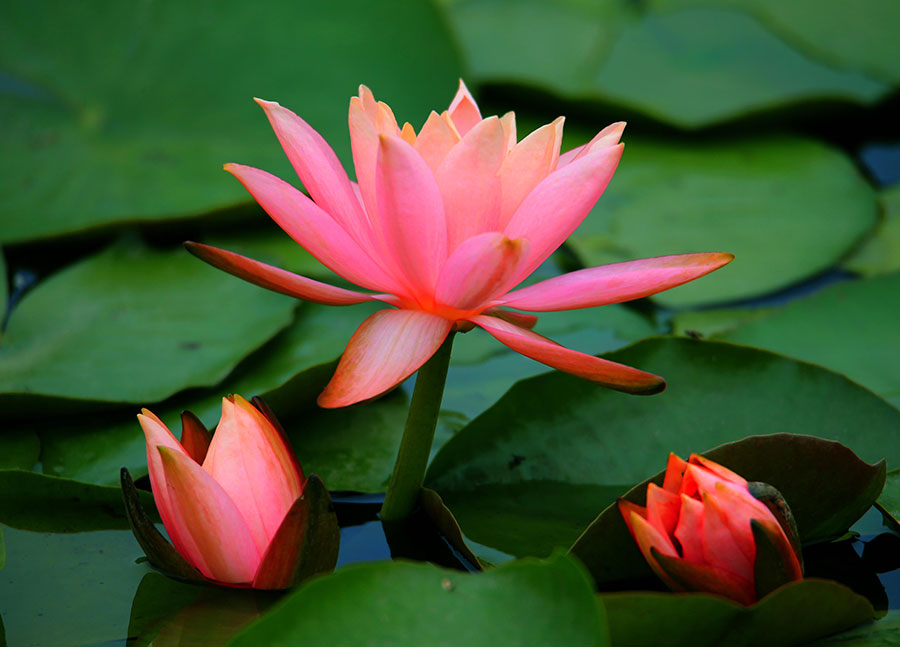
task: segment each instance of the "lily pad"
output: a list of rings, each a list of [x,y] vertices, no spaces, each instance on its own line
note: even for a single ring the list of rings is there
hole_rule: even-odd
[[[584,264],[589,266],[635,258],[704,251],[728,251],[737,256],[733,262],[709,276],[652,297],[658,303],[673,307],[743,299],[763,295],[816,274],[832,266],[875,226],[877,219],[876,195],[846,156],[816,141],[792,137],[757,137],[753,139],[701,143],[694,140],[665,142],[628,138],[626,154],[609,189],[568,242]]]
[[[890,349],[900,348],[900,329],[897,325],[900,315],[900,272],[867,280],[840,282],[806,298],[796,300],[768,317],[747,323],[723,335],[724,339],[738,343],[761,347],[819,364],[844,374],[900,407],[900,367]]]
[[[431,3],[405,0],[391,4],[391,20],[384,20],[383,8],[365,0],[340,4],[279,0],[267,4],[265,10],[234,0],[183,3],[171,0],[148,3],[106,0],[84,4],[52,0],[13,0],[0,6],[0,67],[3,71],[0,119],[3,124],[0,239],[9,242],[52,236],[118,222],[180,218],[249,201],[246,192],[220,168],[228,161],[248,163],[290,177],[288,163],[251,98],[258,95],[297,109],[350,162],[346,99],[364,82],[390,103],[400,118],[423,120],[430,108],[447,106],[460,72],[456,53],[440,17]]]
[[[222,380],[242,359],[290,323],[296,301],[242,283],[191,258],[184,250],[158,251],[132,244],[117,244],[54,275],[35,288],[18,304],[0,345],[0,398],[6,418],[22,412],[65,411],[69,399],[85,399],[100,402],[153,403],[189,387],[212,385]]]
[[[840,584],[826,580],[808,579],[789,584],[780,588],[750,607],[744,607],[720,597],[703,594],[632,593],[602,594],[598,597],[606,608],[613,643],[632,646],[654,646],[662,643],[676,647],[692,647],[726,645],[790,645],[802,643],[842,631],[872,620],[877,615],[868,601]]]
[[[596,604],[590,584],[579,564],[561,554],[547,561],[530,560],[512,563],[484,573],[468,574],[436,568],[432,565],[399,561],[353,565],[304,585],[228,644],[234,647],[254,645],[339,644],[368,645],[449,645],[548,644],[598,646],[609,644],[603,609]]]
[[[882,192],[880,196],[883,218],[869,239],[843,263],[843,267],[868,277],[892,273],[900,272],[900,184]]]
[[[20,432],[0,434],[0,470],[11,469],[31,470],[38,461],[40,456],[40,442],[37,434],[29,430],[24,430]]]
[[[891,610],[884,617],[877,621],[864,624],[842,633],[811,643],[809,647],[828,646],[851,647],[891,647],[897,644],[900,637],[900,610]]]
[[[298,309],[295,322],[262,349],[244,361],[226,381],[212,389],[151,408],[171,429],[180,430],[180,412],[186,409],[193,411],[209,429],[216,425],[221,415],[222,397],[232,392],[249,397],[260,394],[286,424],[291,413],[315,408],[315,398],[330,378],[337,359],[355,329],[377,306],[368,303],[339,309],[303,303]],[[126,466],[136,478],[147,473],[145,440],[134,416],[137,411],[126,414],[114,414],[101,418],[40,426],[43,469],[46,473],[92,483],[110,485],[118,483],[120,467]],[[324,466],[310,465],[301,452],[299,458],[306,468],[324,475]],[[288,430],[300,432],[308,428],[305,423],[296,427],[288,423]],[[241,284],[226,276],[233,288]],[[263,290],[248,286],[257,293],[264,294]],[[331,489],[337,486],[326,479],[326,483]]]
[[[877,505],[882,512],[888,525],[892,526],[895,531],[900,532],[900,469],[895,469],[887,473],[885,485],[880,497],[878,498]]]
[[[869,463],[884,459],[900,465],[900,412],[867,390],[830,371],[764,351],[723,343],[671,338],[653,338],[605,356],[611,359],[662,375],[669,381],[667,391],[653,397],[634,397],[611,392],[555,371],[519,382],[493,406],[448,441],[433,460],[425,484],[439,492],[472,540],[508,552],[525,553],[540,554],[553,539],[552,522],[558,520],[556,545],[565,545],[573,526],[583,522],[588,502],[582,503],[586,488],[636,483],[659,470],[670,450],[683,455],[749,436],[786,431],[840,441]],[[519,504],[505,509],[503,525],[490,520],[497,512],[482,504],[494,487]],[[545,481],[557,488],[555,497],[527,499]],[[546,521],[532,539],[526,532],[535,516]],[[519,516],[522,532],[511,541],[511,516]],[[610,495],[597,494],[596,513],[610,501]],[[513,490],[524,496],[511,497]]]

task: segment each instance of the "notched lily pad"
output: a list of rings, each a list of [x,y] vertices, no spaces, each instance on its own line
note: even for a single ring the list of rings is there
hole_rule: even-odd
[[[896,531],[900,533],[900,469],[895,469],[887,473],[885,485],[876,503],[876,505],[884,517],[885,523]]]
[[[867,240],[843,263],[843,267],[868,277],[900,272],[900,185],[896,185],[883,191],[880,196],[880,202],[882,209],[882,218],[871,237]]]
[[[884,460],[872,466],[861,460],[851,451],[839,443],[809,436],[790,434],[774,434],[746,438],[707,451],[702,454],[725,466],[749,480],[769,483],[781,492],[794,514],[802,543],[811,543],[841,536],[874,502],[884,486],[886,467]],[[650,570],[628,531],[616,504],[605,509],[572,546],[572,553],[579,557],[593,575],[601,590],[631,588],[627,582],[649,578]],[[647,485],[651,482],[661,485],[664,478],[664,470],[628,491],[623,498],[645,506]]]
[[[876,614],[869,601],[834,581],[809,579],[786,584],[752,606],[744,607],[720,597],[697,593],[682,594],[660,593],[616,593],[600,594],[599,599],[606,608],[613,643],[632,646],[655,646],[662,643],[676,647],[690,647],[728,645],[791,645],[803,643],[848,629],[873,619]]]

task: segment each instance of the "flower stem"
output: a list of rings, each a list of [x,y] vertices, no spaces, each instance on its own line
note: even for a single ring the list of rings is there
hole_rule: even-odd
[[[407,519],[413,512],[422,486],[434,436],[448,370],[454,333],[451,332],[435,354],[419,369],[407,419],[396,462],[381,511],[382,521],[396,521]]]

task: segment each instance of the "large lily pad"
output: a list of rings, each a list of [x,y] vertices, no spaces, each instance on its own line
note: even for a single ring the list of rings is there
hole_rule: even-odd
[[[244,362],[226,382],[206,391],[152,408],[177,434],[181,410],[187,409],[195,412],[210,429],[216,425],[221,415],[222,397],[232,392],[247,396],[261,395],[279,415],[286,418],[291,412],[315,408],[315,398],[330,378],[337,358],[357,325],[378,306],[369,303],[340,309],[303,303],[299,308],[294,323],[260,351]],[[42,446],[42,466],[46,473],[92,483],[110,485],[118,482],[120,468],[125,466],[137,477],[147,473],[144,437],[134,416],[138,412],[136,407],[133,412],[52,425],[42,425],[39,430]],[[322,466],[306,464],[302,453],[299,458],[312,471],[320,470]],[[302,432],[309,428],[299,424],[295,431]],[[251,286],[257,293],[265,292]],[[326,480],[328,487],[336,486]]]
[[[882,618],[875,622],[871,622],[833,636],[811,643],[811,647],[827,646],[848,647],[892,647],[898,644],[900,637],[900,610],[891,610]]]
[[[37,434],[29,430],[23,430],[16,433],[0,434],[0,470],[7,469],[14,469],[31,470],[38,461],[40,456],[40,442]]]
[[[869,601],[834,581],[809,579],[785,585],[751,607],[744,607],[720,597],[703,594],[632,593],[603,594],[599,597],[606,609],[613,643],[638,647],[665,644],[674,647],[691,647],[727,645],[791,645],[803,643],[848,629],[874,619],[876,614]]]
[[[586,266],[636,258],[702,251],[727,251],[736,255],[734,262],[710,275],[655,296],[653,300],[670,307],[757,297],[828,269],[844,255],[877,223],[876,195],[844,154],[815,141],[790,137],[757,137],[751,140],[662,142],[628,138],[626,153],[609,189],[568,242]]]
[[[877,502],[878,507],[881,509],[887,521],[896,531],[900,532],[900,469],[896,469],[888,472],[884,488]]]
[[[69,398],[108,402],[153,403],[187,387],[206,386],[219,382],[246,356],[290,323],[296,302],[283,296],[260,290],[197,262],[182,250],[158,251],[132,244],[119,244],[57,273],[29,293],[16,308],[0,346],[0,397],[6,418],[26,410],[65,410]]]
[[[896,324],[900,318],[900,273],[865,280],[838,283],[804,299],[799,299],[767,317],[742,325],[722,336],[728,340],[769,349],[808,361],[817,363],[844,374],[900,407],[900,368],[892,351],[900,347],[900,327]]]
[[[91,228],[118,221],[142,221],[187,216],[248,201],[247,193],[220,168],[228,161],[248,163],[291,176],[283,154],[251,97],[262,96],[296,109],[334,145],[346,163],[350,160],[347,127],[347,100],[363,82],[392,104],[399,117],[421,122],[431,107],[444,107],[451,97],[459,70],[455,51],[440,17],[429,2],[401,0],[391,5],[389,21],[380,5],[361,0],[340,4],[278,0],[263,9],[237,0],[182,3],[174,0],[151,2],[106,0],[75,4],[59,0],[13,0],[0,6],[0,66],[5,72],[0,99],[0,120],[3,124],[1,185],[2,241],[19,241]]]
[[[274,647],[299,644],[334,645],[449,645],[548,644],[598,646],[609,644],[603,609],[597,606],[589,583],[581,567],[568,557],[559,556],[544,562],[532,560],[512,563],[484,573],[468,574],[441,569],[428,564],[397,562],[363,564],[348,567],[329,576],[313,580],[282,601],[276,608],[236,637],[229,645],[236,647],[265,644]]]
[[[830,371],[760,350],[723,343],[655,337],[606,356],[612,359],[667,377],[668,390],[653,397],[628,396],[606,390],[560,373],[549,373],[518,382],[505,396],[448,442],[431,463],[426,482],[440,493],[472,540],[510,552],[540,554],[551,543],[564,544],[588,512],[584,493],[595,487],[597,514],[612,498],[597,486],[619,486],[640,481],[659,470],[670,450],[684,455],[750,436],[784,431],[841,441],[869,463],[886,457],[890,464],[900,464],[900,412],[865,389]],[[490,489],[499,487],[514,504],[491,503]],[[527,496],[547,483],[557,496]],[[539,532],[533,531],[532,516],[544,519]],[[502,517],[504,524],[492,523],[491,516]]]
[[[869,239],[842,264],[845,268],[866,276],[874,276],[891,273],[900,272],[900,184],[883,191],[880,195],[883,216],[881,221]]]

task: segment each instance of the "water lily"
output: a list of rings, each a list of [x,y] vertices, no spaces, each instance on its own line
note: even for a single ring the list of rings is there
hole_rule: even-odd
[[[332,271],[369,292],[344,289],[303,277],[231,252],[195,243],[185,244],[192,253],[218,267],[264,287],[308,301],[338,306],[378,300],[390,306],[367,317],[349,341],[334,376],[318,399],[322,407],[340,407],[376,397],[400,383],[432,357],[452,331],[479,326],[511,349],[552,367],[613,389],[639,394],[661,392],[665,384],[661,377],[563,347],[531,330],[537,317],[516,311],[545,312],[613,304],[651,295],[707,274],[732,260],[732,254],[714,252],[666,256],[589,268],[514,290],[576,230],[608,185],[624,149],[619,140],[625,124],[616,122],[599,132],[589,143],[561,155],[562,117],[518,140],[514,113],[484,118],[463,82],[446,112],[432,112],[418,132],[407,122],[400,128],[390,108],[363,86],[350,102],[349,121],[353,158],[358,184],[351,182],[332,149],[318,133],[294,113],[274,102],[258,100],[309,196],[268,172],[239,164],[225,165],[283,230]]]
[[[145,408],[138,417],[146,438],[149,475],[156,506],[175,549],[188,566],[177,564],[173,570],[181,576],[191,578],[192,568],[203,579],[219,583],[265,589],[286,588],[301,576],[333,568],[337,553],[337,524],[328,505],[328,493],[314,475],[307,480],[276,422],[237,394],[223,399],[221,420],[212,437],[193,415],[184,415],[182,439],[178,440],[158,417]],[[173,558],[145,526],[132,520],[133,527],[142,526],[136,534],[151,560],[166,568]]]
[[[700,591],[718,594],[746,605],[751,604],[781,584],[803,578],[796,531],[785,503],[769,485],[748,482],[736,473],[712,461],[692,454],[687,462],[671,453],[662,488],[650,482],[646,494],[646,508],[620,498],[618,505],[627,526],[652,570],[674,591]],[[762,491],[773,492],[778,504],[768,505],[753,494]]]

